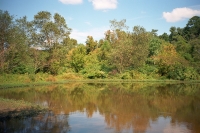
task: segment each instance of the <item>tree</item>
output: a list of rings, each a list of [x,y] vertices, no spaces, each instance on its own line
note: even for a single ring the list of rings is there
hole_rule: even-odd
[[[23,35],[26,39],[26,43],[25,41],[26,45],[27,45],[31,47],[34,43],[35,45],[34,35],[35,37],[36,32],[34,28],[34,26],[33,22],[30,22],[28,21],[26,16],[23,17],[19,19],[16,19],[15,22],[16,28],[17,26],[20,30],[21,34],[23,34]]]
[[[111,23],[110,27],[113,32],[115,32],[117,30],[121,31],[125,29],[126,29],[127,31],[128,27],[126,24],[126,19],[124,19],[120,21],[118,21],[114,19],[115,20],[110,20],[110,25]]]
[[[170,31],[169,40],[171,44],[172,42],[172,44],[176,41],[178,40],[176,39],[178,35],[177,30],[177,28],[176,27],[172,27],[171,26]]]
[[[96,40],[95,42],[92,36],[88,36],[86,42],[86,46],[87,54],[88,54],[93,51],[98,47],[98,44]]]
[[[77,44],[77,42],[76,41],[69,38],[69,36],[71,29],[67,27],[64,17],[63,17],[57,13],[55,13],[52,21],[52,16],[50,12],[44,11],[40,11],[42,12],[39,12],[34,16],[33,25],[35,29],[35,34],[33,34],[32,39],[33,37],[35,41],[33,45],[37,45],[41,47],[45,47],[48,52],[49,52],[49,56],[46,61],[45,66],[50,73],[54,74],[58,74],[64,66],[65,62],[65,57],[68,52],[74,47],[76,46],[72,46]]]
[[[176,51],[180,54],[186,59],[191,61],[191,57],[190,53],[191,51],[191,47],[189,43],[187,43],[187,41],[183,36],[183,29],[178,27],[179,28],[173,27],[172,28],[171,26],[170,31],[171,32],[169,38],[171,43],[176,47]]]
[[[167,75],[172,69],[171,67],[176,67],[178,64],[178,66],[181,65],[187,66],[188,64],[188,62],[182,57],[177,53],[175,46],[169,43],[165,42],[163,42],[161,50],[158,55],[152,56],[152,57],[154,61],[154,63],[158,65],[159,69],[159,74],[160,72],[161,76]]]
[[[0,72],[4,72],[5,66],[5,48],[6,50],[9,46],[10,39],[12,38],[13,32],[12,33],[13,29],[13,16],[12,16],[7,12],[9,11],[4,11],[0,10]]]
[[[169,42],[169,35],[167,33],[163,33],[163,34],[159,36],[159,38],[165,40],[167,42]]]
[[[194,59],[196,62],[200,62],[200,39],[196,38],[198,39],[194,39],[190,41],[190,43],[192,46],[192,55]]]
[[[85,69],[81,70],[81,73],[85,75],[86,77],[91,79],[98,78],[105,78],[106,76],[105,72],[102,71],[102,65],[100,61],[98,59],[98,50],[100,49],[96,49],[96,50],[92,52],[84,57],[85,62],[84,64],[84,68]]]
[[[49,52],[45,50],[38,50],[34,48],[31,48],[29,52],[30,56],[33,61],[33,66],[35,74],[36,73],[41,72],[45,72],[48,70],[45,70],[47,66],[47,61],[49,56]]]
[[[78,45],[77,40],[69,37],[67,37],[63,39],[62,45],[69,51],[74,48]]]
[[[149,57],[157,55],[160,51],[161,49],[162,40],[156,37],[152,37],[150,41],[149,42]]]
[[[85,60],[84,59],[86,55],[86,47],[83,45],[78,45],[78,46],[70,51],[69,52],[67,56],[68,61],[72,69],[74,69],[75,72],[77,72],[81,71],[84,67]]]
[[[152,57],[155,61],[156,62],[160,64],[161,65],[172,65],[178,63],[182,63],[182,64],[186,63],[183,61],[185,61],[177,52],[174,45],[170,44],[171,43],[167,43],[163,42],[166,44],[162,44],[162,48],[160,52],[155,56]]]
[[[104,61],[104,60],[108,60],[109,56],[109,55],[111,48],[109,41],[105,40],[102,42],[100,49],[99,47],[100,50],[98,51],[100,51],[98,55],[99,59],[99,60]]]
[[[4,11],[0,10],[0,22],[1,20],[0,27],[0,52],[2,53],[4,50],[5,43],[9,43],[9,39],[11,38],[13,34],[12,35],[13,25],[13,21],[12,23],[13,19],[13,15],[12,17],[8,12],[9,11]]]
[[[110,55],[110,59],[109,59],[111,64],[113,64],[120,73],[127,67],[129,67],[131,62],[130,59],[131,59],[130,55],[131,56],[130,52],[131,50],[129,46],[130,44],[130,37],[128,37],[129,35],[122,29],[127,29],[126,23],[125,25],[126,20],[122,20],[118,22],[116,20],[112,20],[111,22],[110,20],[112,32],[108,31],[105,38],[107,38],[110,43],[112,48],[111,51]]]
[[[54,21],[56,28],[55,37],[54,41],[55,39],[55,43],[57,43],[57,44],[62,42],[64,38],[67,38],[69,36],[71,29],[69,28],[68,27],[64,18],[65,17],[63,17],[57,13],[55,13],[54,16]]]
[[[112,20],[114,21],[109,21],[111,22],[111,26],[113,33],[111,34],[105,34],[108,35],[111,37],[112,34],[112,41],[109,40],[111,39],[107,40],[110,41],[112,49],[111,48],[110,57],[110,61],[117,69],[120,73],[126,69],[131,68],[136,68],[144,64],[148,56],[148,50],[149,44],[148,46],[149,39],[149,35],[144,28],[139,26],[135,26],[133,29],[133,32],[131,33],[127,31],[123,31],[123,29],[127,29],[129,27],[124,23],[127,21],[123,20],[118,22],[115,21],[117,20]],[[106,38],[108,37],[107,35]]]
[[[136,68],[145,64],[145,60],[146,61],[149,54],[149,45],[150,37],[148,32],[146,32],[145,28],[139,26],[135,26],[133,29],[132,38],[132,45],[133,49],[132,56],[132,65],[135,69]]]
[[[110,60],[109,62],[115,66],[118,71],[119,73],[120,71],[120,73],[124,71],[124,69],[130,67],[131,63],[132,63],[131,59],[132,55],[131,56],[132,50],[129,45],[129,40],[121,39],[123,40],[121,40],[116,43],[115,44],[115,48],[114,46],[111,50],[111,53],[109,55]]]
[[[50,48],[55,48],[57,44],[61,43],[63,40],[65,38],[69,36],[71,29],[67,27],[67,25],[64,18],[57,13],[55,13],[53,17],[54,19],[54,21],[51,20],[51,13],[46,11],[37,12],[39,13],[34,16],[34,21],[33,21],[36,31],[37,31],[35,37],[37,41],[36,44],[39,45],[43,45]]]
[[[30,40],[29,39],[28,32],[30,28],[26,19],[26,17],[21,18],[14,21],[13,22],[13,18],[6,10],[5,12],[1,11],[0,16],[0,17],[2,20],[0,25],[1,29],[1,51],[0,51],[2,56],[0,57],[1,61],[1,70],[2,72],[13,73],[33,73],[33,63],[31,57],[30,59],[29,51],[29,47],[28,45]]]
[[[18,73],[22,74],[27,73],[33,73],[33,61],[30,56],[29,51],[29,46],[27,44],[27,38],[25,34],[20,28],[20,27],[15,26],[12,31],[14,35],[9,41],[9,47],[5,52],[5,59],[7,72]]]
[[[190,19],[189,20],[187,24],[186,25],[186,26],[183,30],[184,37],[188,40],[189,40],[199,37],[200,33],[200,17],[199,16],[195,16]]]
[[[154,36],[156,37],[157,35],[158,30],[154,29],[151,30],[153,31],[149,32]]]

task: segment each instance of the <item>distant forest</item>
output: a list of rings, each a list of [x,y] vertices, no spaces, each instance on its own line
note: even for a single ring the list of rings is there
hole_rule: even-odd
[[[163,79],[186,80],[200,80],[200,16],[191,17],[184,28],[176,27],[169,28],[170,34],[164,33],[158,36],[156,28],[151,31],[146,31],[144,27],[140,26],[133,26],[132,31],[128,30],[125,19],[120,21],[114,20],[110,20],[110,29],[106,31],[103,39],[98,40],[94,40],[92,36],[88,36],[84,44],[79,44],[76,39],[70,38],[71,29],[67,26],[65,19],[57,13],[52,15],[50,12],[44,11],[37,12],[32,21],[28,21],[26,16],[16,19],[6,11],[0,10],[0,74],[28,74],[47,73],[53,75],[61,75],[67,73],[71,73],[78,74],[86,78],[94,79],[99,78],[111,78],[128,79]]]

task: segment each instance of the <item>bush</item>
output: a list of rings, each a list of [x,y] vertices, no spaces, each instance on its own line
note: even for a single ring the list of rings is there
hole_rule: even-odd
[[[131,72],[126,72],[122,74],[121,75],[121,79],[133,79],[133,78],[130,73]]]
[[[64,80],[73,79],[82,79],[82,75],[81,77],[79,74],[71,72],[66,72],[68,73],[65,73],[61,75],[61,79],[66,79]]]
[[[138,71],[139,72],[143,74],[146,74],[148,76],[153,76],[157,74],[158,72],[158,68],[153,65],[144,65],[144,66],[139,68]]]
[[[195,69],[191,67],[187,67],[180,65],[174,65],[170,67],[169,70],[170,70],[168,74],[167,72],[167,78],[177,80],[195,80],[199,79],[199,76]]]
[[[139,80],[148,79],[152,78],[152,77],[142,73],[138,71],[132,70],[130,71],[128,71],[121,74],[120,78],[123,79],[134,79]]]
[[[85,69],[81,71],[82,75],[83,73],[85,77],[91,79],[102,78],[106,78],[107,76],[107,74],[103,71],[98,70],[92,71],[86,71]]]
[[[195,69],[191,67],[187,67],[185,70],[184,74],[185,78],[185,80],[198,80],[199,79],[199,75]]]
[[[11,69],[13,70],[11,71],[13,75],[14,74],[21,74],[30,73],[34,73],[34,69],[30,67],[29,67],[21,64],[17,66]]]

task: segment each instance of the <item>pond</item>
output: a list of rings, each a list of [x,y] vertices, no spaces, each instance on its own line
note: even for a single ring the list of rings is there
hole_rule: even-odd
[[[19,132],[23,133],[28,132],[68,133],[145,133],[200,133],[200,84],[195,83],[191,84],[176,83],[145,83],[141,82],[137,83],[81,83],[77,82],[75,83],[61,84],[50,86],[42,86],[26,88],[22,88],[0,89],[0,97],[11,99],[22,100],[28,101],[49,108],[49,111],[43,114],[37,116],[20,119],[11,119],[0,122],[0,132]]]

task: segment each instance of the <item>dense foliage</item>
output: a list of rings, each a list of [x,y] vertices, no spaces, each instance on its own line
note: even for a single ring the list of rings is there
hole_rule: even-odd
[[[164,33],[158,36],[155,29],[149,32],[140,26],[134,26],[132,31],[128,30],[128,26],[126,26],[126,20],[119,21],[115,20],[110,20],[110,30],[107,30],[104,38],[98,41],[94,40],[92,36],[88,36],[85,44],[78,44],[76,40],[69,37],[71,30],[66,23],[64,17],[56,13],[52,16],[51,12],[43,11],[37,13],[32,21],[28,21],[26,16],[22,18],[16,19],[6,11],[0,10],[0,74],[25,74],[48,73],[54,75],[58,75],[68,73],[77,73],[87,78],[110,78],[133,79],[165,79],[188,80],[198,80],[200,76],[200,17],[196,16],[192,17],[184,28],[176,27],[170,27],[170,34]]]

